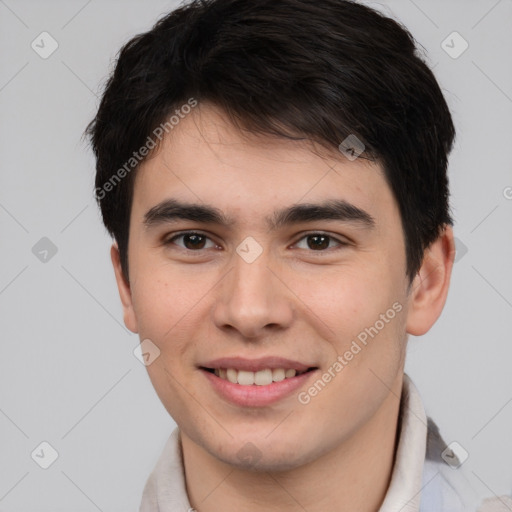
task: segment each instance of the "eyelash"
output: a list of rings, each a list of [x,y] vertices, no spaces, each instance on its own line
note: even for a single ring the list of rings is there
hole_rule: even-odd
[[[339,245],[334,248],[322,249],[315,251],[316,250],[305,249],[309,252],[314,253],[323,253],[330,252],[337,249],[350,245],[348,242],[345,242],[327,233],[319,232],[312,232],[305,234],[292,245],[295,245],[302,240],[312,236],[322,236],[327,237],[330,241],[334,241]],[[174,235],[170,238],[164,241],[164,245],[168,246],[169,245],[173,244],[176,239],[182,238],[187,235],[198,235],[212,241],[210,237],[207,235],[198,231],[187,231]],[[184,247],[179,248],[189,253],[196,253],[201,254],[205,249],[200,249],[196,250],[188,249]]]

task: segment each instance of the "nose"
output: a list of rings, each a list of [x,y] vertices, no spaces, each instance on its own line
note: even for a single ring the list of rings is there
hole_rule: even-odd
[[[233,257],[233,266],[216,288],[215,304],[213,310],[213,321],[218,328],[224,330],[235,330],[244,338],[260,338],[266,336],[269,332],[283,330],[290,326],[293,318],[293,295],[276,271],[272,270],[269,265],[269,259],[265,251],[254,261],[249,263],[235,253]]]

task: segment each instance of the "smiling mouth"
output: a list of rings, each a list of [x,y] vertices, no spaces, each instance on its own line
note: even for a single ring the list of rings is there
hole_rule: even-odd
[[[317,369],[316,367],[311,367],[303,371],[298,371],[294,369],[276,368],[271,369],[269,368],[260,370],[255,372],[243,370],[238,370],[234,368],[211,368],[201,367],[201,369],[215,375],[221,379],[226,380],[234,384],[238,384],[244,386],[263,386],[289,379]]]

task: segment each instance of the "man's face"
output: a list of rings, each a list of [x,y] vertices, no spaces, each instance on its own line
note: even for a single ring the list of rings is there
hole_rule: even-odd
[[[292,468],[313,460],[352,438],[396,399],[390,389],[399,395],[404,362],[408,297],[404,240],[399,211],[380,166],[360,158],[352,162],[341,153],[320,157],[304,143],[267,138],[244,138],[219,111],[203,105],[181,120],[156,154],[142,165],[135,180],[129,239],[129,260],[131,307],[125,315],[126,325],[157,346],[161,354],[147,369],[161,401],[186,436],[217,459],[243,467],[249,460],[262,469]],[[169,200],[212,208],[232,222],[225,224],[197,218],[180,218],[158,206]],[[315,221],[300,214],[278,217],[278,212],[306,204],[324,206],[330,201],[343,201],[355,208],[341,210],[327,219],[318,209]],[[256,379],[263,385],[244,385],[227,381],[227,368],[231,379]],[[305,374],[281,380],[285,369],[310,370]]]

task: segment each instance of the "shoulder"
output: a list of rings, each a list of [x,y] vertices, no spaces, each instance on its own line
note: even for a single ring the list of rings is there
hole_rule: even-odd
[[[495,496],[483,499],[476,491],[464,463],[468,455],[465,449],[457,442],[447,443],[443,440],[438,427],[432,419],[428,417],[427,426],[427,444],[422,483],[423,488],[420,508],[420,512],[510,512],[512,508],[512,498],[508,496]]]

